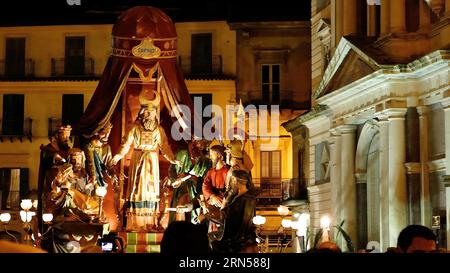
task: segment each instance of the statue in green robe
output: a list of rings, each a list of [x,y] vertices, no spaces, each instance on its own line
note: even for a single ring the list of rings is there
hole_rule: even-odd
[[[211,167],[211,162],[205,152],[208,142],[204,140],[192,140],[188,145],[188,149],[179,150],[176,155],[176,159],[182,163],[178,165],[171,164],[169,168],[169,173],[168,182],[169,186],[173,188],[173,194],[170,206],[174,208],[181,205],[191,207],[192,209],[190,216],[193,223],[197,223],[196,217],[200,214],[200,207],[198,201],[198,196],[202,191],[203,178]],[[175,212],[171,212],[170,215],[169,222],[175,221]]]

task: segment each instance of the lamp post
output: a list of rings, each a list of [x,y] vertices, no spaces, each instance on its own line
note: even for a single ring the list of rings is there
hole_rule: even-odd
[[[280,205],[277,209],[278,212],[281,217],[283,218],[289,214],[289,208],[285,206]]]
[[[289,244],[292,240],[290,242],[286,242],[286,234],[285,230],[290,229],[292,226],[292,220],[288,219],[282,219],[281,226],[278,232],[280,236],[279,238],[280,240],[281,234],[283,238],[281,242],[279,242],[280,251],[279,249],[280,254],[286,248],[287,248]]]
[[[258,243],[258,247],[259,253],[261,253],[263,252],[261,246],[261,242],[262,244],[263,240],[260,236],[261,228],[261,226],[265,224],[266,220],[266,218],[260,215],[257,215],[252,218],[253,224],[255,224],[257,228],[256,234],[257,238],[256,239]]]
[[[20,211],[20,217],[23,223],[23,227],[25,231],[24,242],[28,244],[31,244],[32,240],[31,233],[32,235],[32,229],[31,225],[32,217],[36,215],[36,213],[29,210],[33,207],[33,203],[31,199],[23,199],[20,205],[23,210]]]
[[[106,187],[98,187],[95,191],[96,194],[99,198],[99,215],[98,213],[99,222],[103,222],[102,215],[103,217],[102,208],[103,198],[104,198],[107,192],[107,191]]]
[[[309,227],[310,215],[309,213],[303,213],[299,215],[296,216],[297,220],[292,222],[292,227],[295,231],[295,236],[300,239],[299,240],[298,242],[300,246],[300,252],[306,252],[307,250],[307,242],[306,242],[308,227]]]
[[[11,216],[10,213],[4,213],[0,214],[0,220],[2,223],[4,227],[6,234],[14,238],[15,242],[18,243],[17,238],[15,236],[8,232],[7,227],[6,227],[10,220],[11,220]]]

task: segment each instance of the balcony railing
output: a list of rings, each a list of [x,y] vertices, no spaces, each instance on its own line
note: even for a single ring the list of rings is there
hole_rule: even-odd
[[[243,99],[245,105],[253,104],[258,106],[261,105],[279,105],[281,109],[292,108],[294,99],[293,96],[293,90],[281,90],[278,92],[267,93],[263,93],[262,90],[254,90],[252,91],[247,91],[246,96],[244,94]]]
[[[300,202],[303,202],[307,200],[307,195],[306,184],[304,180],[296,178],[292,179],[284,179],[280,178],[276,179],[265,179],[253,179],[253,182],[256,188],[257,192],[257,206],[265,206],[285,204],[286,205],[294,205]]]
[[[51,58],[51,77],[95,77],[95,64],[94,59],[90,58],[86,58],[74,61],[69,59],[61,58]]]
[[[183,72],[186,77],[193,76],[208,76],[223,75],[223,64],[221,55],[213,55],[211,59],[203,62],[193,62],[191,56],[178,56],[178,61],[181,68]]]
[[[19,66],[21,65],[13,64],[8,64],[4,59],[0,59],[0,77],[9,79],[12,78],[33,78],[35,75],[35,61],[32,59],[26,59],[24,62],[23,67]]]
[[[4,139],[10,139],[11,143],[15,138],[17,138],[22,142],[23,138],[27,138],[31,143],[32,139],[32,119],[28,118],[23,121],[23,127],[23,128],[16,129],[15,125],[22,122],[21,120],[0,120],[1,127],[0,134],[0,140],[2,143]]]

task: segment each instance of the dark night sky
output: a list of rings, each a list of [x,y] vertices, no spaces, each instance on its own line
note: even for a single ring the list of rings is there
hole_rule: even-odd
[[[310,20],[310,0],[279,0],[271,2],[264,0],[257,1],[241,0],[187,0],[181,1],[167,0],[79,0],[81,5],[68,6],[67,2],[77,0],[40,0],[28,1],[12,0],[0,10],[0,26],[31,25],[74,24],[89,24],[114,23],[120,13],[133,6],[144,5],[154,6],[162,9],[175,21],[200,21],[217,20],[242,21]]]

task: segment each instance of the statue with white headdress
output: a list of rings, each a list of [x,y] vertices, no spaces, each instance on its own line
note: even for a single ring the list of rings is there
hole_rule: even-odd
[[[133,150],[129,167],[127,189],[126,193],[127,209],[126,217],[127,221],[126,228],[127,231],[155,231],[158,227],[158,221],[160,190],[159,161],[159,152],[172,164],[178,164],[169,145],[163,128],[158,124],[158,119],[160,100],[160,94],[156,91],[143,89],[139,96],[139,100],[141,107],[135,122],[124,138],[119,151],[112,159],[113,166],[126,155],[133,145]],[[148,95],[149,91],[153,94],[153,99],[147,99]]]

